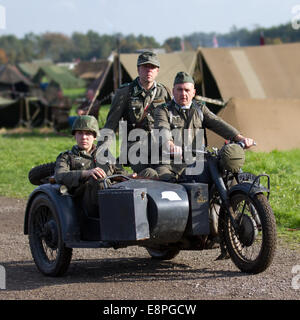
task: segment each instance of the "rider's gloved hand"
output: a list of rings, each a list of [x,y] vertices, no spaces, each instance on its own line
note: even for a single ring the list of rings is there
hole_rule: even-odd
[[[170,154],[181,154],[182,156],[182,148],[180,146],[176,146],[173,141],[168,141],[168,147]]]
[[[245,149],[247,149],[251,147],[256,145],[255,141],[251,138],[244,137],[244,136],[240,134],[234,137],[234,141],[238,142],[242,142],[245,146]]]

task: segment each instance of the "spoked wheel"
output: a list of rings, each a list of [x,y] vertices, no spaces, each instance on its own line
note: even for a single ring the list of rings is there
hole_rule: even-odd
[[[170,260],[177,256],[180,251],[180,249],[176,248],[166,248],[158,249],[150,248],[146,247],[147,250],[149,254],[153,259],[162,260]]]
[[[40,194],[34,199],[29,212],[29,242],[32,255],[36,265],[40,272],[48,276],[58,276],[62,275],[67,271],[72,257],[72,249],[65,247],[62,238],[59,220],[56,212],[50,200],[46,195]]]
[[[239,269],[244,272],[256,274],[264,271],[272,262],[276,246],[276,224],[274,215],[267,199],[263,194],[257,194],[251,199],[242,193],[232,195],[231,202],[234,214],[235,228],[226,214],[224,228],[226,246],[232,260]]]

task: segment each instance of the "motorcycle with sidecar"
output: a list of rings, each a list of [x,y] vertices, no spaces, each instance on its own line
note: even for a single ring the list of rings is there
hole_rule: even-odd
[[[122,182],[114,183],[106,183],[115,180],[116,176],[107,177],[104,181],[105,188],[98,192],[99,211],[93,216],[89,216],[76,198],[65,187],[46,177],[30,195],[26,207],[24,225],[24,233],[29,236],[29,244],[34,261],[39,271],[48,276],[60,276],[66,272],[71,261],[73,248],[121,248],[131,246],[143,246],[153,259],[171,260],[182,250],[199,250],[220,248],[219,259],[230,257],[235,265],[243,272],[255,274],[265,271],[272,262],[276,246],[276,225],[275,218],[268,200],[270,192],[270,180],[268,175],[262,174],[257,176],[240,170],[233,172],[221,165],[221,154],[219,149],[204,150],[204,168],[203,173],[175,183],[146,179],[134,179],[124,176]],[[49,164],[46,164],[47,172],[50,176]]]

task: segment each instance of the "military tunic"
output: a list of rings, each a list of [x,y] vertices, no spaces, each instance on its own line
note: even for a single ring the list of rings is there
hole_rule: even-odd
[[[82,176],[82,170],[89,170],[98,167],[104,170],[107,176],[115,174],[121,174],[126,175],[128,174],[125,169],[118,165],[112,165],[108,163],[103,165],[98,164],[95,159],[96,155],[96,148],[94,145],[91,154],[79,149],[78,145],[74,145],[71,150],[62,153],[57,157],[54,177],[57,183],[65,185],[71,194],[75,195],[76,199],[80,199],[80,203],[89,216],[98,217],[99,213],[97,193],[98,189],[103,189],[103,184],[102,180],[97,180],[92,177],[85,179]]]
[[[73,190],[78,187],[85,182],[82,176],[82,171],[92,169],[96,167],[96,163],[95,159],[96,149],[94,145],[91,153],[87,153],[85,150],[80,150],[78,146],[74,145],[71,150],[62,153],[57,157],[55,171],[55,179],[57,183],[65,185],[69,190]],[[107,175],[111,175],[115,173],[116,169],[113,165],[109,164],[101,165],[97,164],[97,166],[104,170]]]
[[[226,139],[232,139],[239,134],[239,131],[211,112],[205,105],[195,101],[193,101],[189,109],[184,110],[184,109],[176,104],[174,100],[157,108],[155,114],[155,123],[154,125],[155,129],[159,129],[164,137],[165,141],[173,140],[171,130],[177,129],[182,137],[180,146],[184,147],[183,142],[184,129],[190,129],[191,137],[191,142],[192,148],[196,148],[195,139],[197,130],[208,128],[216,133]],[[165,180],[174,180],[175,175],[180,173],[187,166],[183,163],[182,165],[177,165],[173,164],[159,165],[155,167],[160,177]]]
[[[169,91],[164,85],[155,82],[153,87],[148,92],[140,85],[139,78],[136,78],[133,82],[124,85],[117,90],[107,117],[106,123],[104,127],[106,129],[110,129],[116,132],[119,125],[119,121],[122,119],[127,122],[127,135],[132,129],[139,128],[143,129],[148,133],[148,137],[150,137],[150,133],[154,126],[154,113],[157,106],[167,102],[171,99]],[[132,169],[136,172],[139,172],[147,166],[144,165],[136,166],[131,165]],[[128,142],[127,147],[128,151],[135,142]],[[98,145],[99,147],[102,143],[101,141]]]

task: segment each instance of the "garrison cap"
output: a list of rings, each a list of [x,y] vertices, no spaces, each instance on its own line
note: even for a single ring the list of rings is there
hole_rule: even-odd
[[[193,81],[192,75],[191,77],[188,73],[184,72],[178,72],[176,76],[175,77],[174,81],[174,85],[177,84],[190,83],[195,84],[194,79]]]
[[[75,131],[92,131],[95,137],[99,135],[99,127],[98,122],[94,116],[86,115],[82,115],[84,116],[78,116],[75,120],[72,127],[72,135],[76,134],[75,133]]]
[[[148,51],[144,51],[146,52],[141,53],[138,58],[137,62],[137,66],[139,66],[145,64],[151,64],[157,67],[160,67],[160,64],[157,56],[154,52]]]

